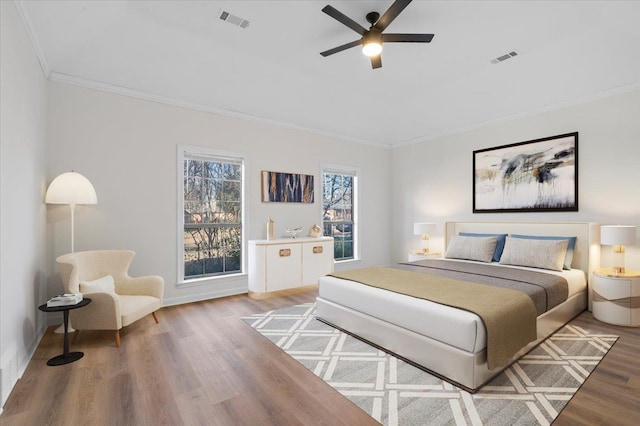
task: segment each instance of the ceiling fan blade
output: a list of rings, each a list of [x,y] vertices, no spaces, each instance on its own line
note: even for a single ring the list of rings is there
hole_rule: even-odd
[[[396,0],[375,24],[374,27],[382,32],[385,28],[389,26],[394,19],[405,9],[412,0]]]
[[[346,26],[350,28],[361,35],[364,35],[367,30],[359,24],[339,11],[333,7],[327,4],[322,10],[322,11],[335,19]]]
[[[353,47],[361,45],[362,41],[360,40],[355,40],[355,41],[348,43],[342,45],[326,51],[320,53],[321,55],[325,57],[342,51]]]
[[[371,56],[371,64],[373,69],[381,68],[382,67],[381,56],[382,55]]]
[[[387,42],[408,42],[429,43],[433,38],[435,34],[382,34],[382,41],[386,43]]]

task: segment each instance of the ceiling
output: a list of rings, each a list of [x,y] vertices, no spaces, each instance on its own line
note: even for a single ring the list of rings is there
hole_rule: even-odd
[[[359,35],[320,11],[328,3],[368,29],[365,15],[371,11],[385,12],[393,0],[331,1],[235,1],[36,1],[16,2],[49,78],[228,115],[254,118],[344,139],[380,145],[394,145],[420,141],[504,120],[640,87],[640,1],[413,1],[387,29],[389,33],[435,33],[431,44],[395,43],[384,45],[381,69],[374,70],[358,47],[324,58],[318,52],[358,39]],[[246,30],[219,19],[222,9],[251,22]],[[519,55],[496,65],[490,60],[515,50]]]

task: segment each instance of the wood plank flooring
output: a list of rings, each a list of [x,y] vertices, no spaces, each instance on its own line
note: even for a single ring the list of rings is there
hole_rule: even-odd
[[[262,300],[253,300],[245,295],[165,308],[158,313],[159,325],[149,316],[122,330],[122,347],[116,349],[112,332],[82,332],[71,349],[86,353],[81,360],[65,366],[47,367],[46,360],[62,352],[62,336],[53,332],[54,326],[47,331],[25,373],[12,392],[0,417],[0,425],[356,425],[377,424],[373,419],[309,371],[238,319],[243,316],[315,300],[317,289],[308,292]],[[560,415],[553,425],[640,425],[640,329],[611,326],[594,320],[590,313],[584,313],[572,322],[582,327],[622,336]]]

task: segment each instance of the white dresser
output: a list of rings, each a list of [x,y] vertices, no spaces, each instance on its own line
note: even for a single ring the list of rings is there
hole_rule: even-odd
[[[248,271],[249,291],[256,293],[265,293],[289,289],[317,283],[318,278],[332,272],[334,263],[333,238],[329,237],[322,237],[318,238],[295,238],[268,240],[249,240]]]

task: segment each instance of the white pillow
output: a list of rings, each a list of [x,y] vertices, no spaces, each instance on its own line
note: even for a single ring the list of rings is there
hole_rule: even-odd
[[[115,293],[115,289],[114,280],[111,275],[107,275],[107,276],[96,279],[92,281],[80,281],[79,286],[80,293],[89,293],[100,292]]]
[[[444,258],[462,259],[479,261],[484,262],[491,262],[497,245],[497,237],[471,237],[458,235],[453,237],[450,241]]]
[[[563,269],[564,260],[567,252],[568,240],[540,240],[513,238],[508,236],[506,240],[505,248],[499,263],[503,264],[523,266],[560,271]]]

